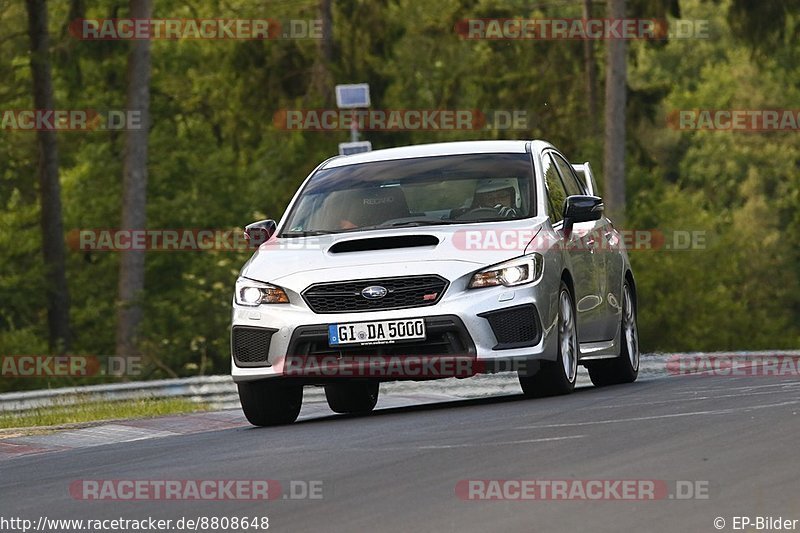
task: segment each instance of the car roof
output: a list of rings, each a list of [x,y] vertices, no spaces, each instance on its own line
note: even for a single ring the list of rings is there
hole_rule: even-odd
[[[529,151],[529,146],[532,141],[526,140],[481,140],[413,145],[384,149],[344,156],[333,157],[324,163],[321,168],[333,168],[356,164],[372,162],[423,157],[469,154],[480,153],[525,153]],[[541,141],[533,141],[537,149],[541,149],[542,145],[549,145]]]

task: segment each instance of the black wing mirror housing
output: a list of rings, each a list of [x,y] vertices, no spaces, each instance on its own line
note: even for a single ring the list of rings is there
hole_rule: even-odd
[[[256,247],[265,242],[275,233],[277,226],[276,222],[270,218],[252,223],[246,226],[244,230],[244,237],[252,246]]]
[[[602,198],[596,196],[584,195],[574,195],[566,198],[563,211],[564,227],[568,232],[572,230],[572,225],[576,223],[599,220],[602,216],[604,211],[604,206]]]

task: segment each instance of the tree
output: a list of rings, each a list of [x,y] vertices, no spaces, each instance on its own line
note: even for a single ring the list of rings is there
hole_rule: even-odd
[[[584,39],[583,44],[586,94],[589,118],[588,122],[592,131],[597,132],[599,123],[598,119],[597,102],[597,75],[594,54],[594,45],[593,41],[589,39]],[[583,18],[588,21],[592,16],[592,0],[583,0]]]
[[[126,104],[128,111],[139,112],[140,124],[138,128],[126,130],[123,170],[122,230],[144,229],[146,224],[148,143],[150,94],[150,43],[147,39],[132,41],[128,59],[128,86]],[[145,250],[130,250],[121,253],[118,287],[118,302],[116,344],[116,352],[120,355],[135,355],[138,351],[138,333],[143,315],[140,299],[144,290],[145,274]],[[135,19],[151,19],[152,7],[150,0],[129,0],[130,16]]]
[[[612,218],[620,224],[624,224],[626,196],[625,185],[625,160],[627,80],[627,45],[625,39],[613,39],[608,42],[606,65],[604,160],[604,199],[606,207]],[[612,19],[620,19],[625,17],[625,0],[608,0],[607,18]]]
[[[65,249],[59,176],[59,162],[56,132],[51,130],[41,130],[37,132],[38,156],[38,176],[40,200],[40,219],[42,235],[42,248],[48,281],[47,290],[48,304],[47,309],[50,350],[62,354],[70,348],[69,310],[69,294],[66,278]],[[54,104],[49,51],[49,39],[46,0],[27,0],[28,24],[31,52],[30,62],[33,82],[33,96],[35,108],[41,110],[54,110]]]
[[[321,37],[317,46],[317,54],[314,60],[308,94],[318,96],[328,107],[332,103],[334,90],[330,68],[334,60],[334,52],[333,29],[331,0],[319,0],[318,8],[321,25]]]

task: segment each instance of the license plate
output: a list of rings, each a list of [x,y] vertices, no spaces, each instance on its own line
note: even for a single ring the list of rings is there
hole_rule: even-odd
[[[329,324],[328,334],[330,346],[351,345],[387,344],[399,341],[425,339],[425,321],[421,319],[410,319],[338,324]]]

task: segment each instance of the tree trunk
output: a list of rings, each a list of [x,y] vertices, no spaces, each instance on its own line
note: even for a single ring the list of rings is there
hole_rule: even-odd
[[[332,17],[332,7],[331,0],[319,0],[319,14],[321,21],[322,38],[319,44],[321,52],[320,54],[328,67],[334,58],[333,26]]]
[[[41,208],[40,220],[42,233],[42,247],[47,279],[47,299],[49,342],[51,352],[64,353],[69,350],[70,342],[69,313],[69,295],[66,277],[65,250],[60,192],[58,151],[55,131],[37,131],[38,157],[38,177]],[[31,63],[34,105],[36,109],[53,110],[54,106],[49,53],[49,35],[45,0],[25,0],[28,17],[28,27],[31,49]]]
[[[321,98],[325,107],[332,105],[334,100],[334,92],[333,77],[330,71],[330,67],[334,59],[334,49],[331,0],[318,0],[318,7],[319,15],[321,22],[321,38],[318,42],[317,49],[317,54],[311,68],[311,73],[308,96]],[[307,104],[313,103],[309,100]]]
[[[136,129],[128,129],[125,134],[125,151],[123,165],[122,229],[146,229],[146,200],[147,178],[150,86],[150,40],[132,41],[128,59],[128,85],[126,109],[140,112],[140,126]],[[140,300],[144,290],[145,250],[130,250],[121,252],[118,288],[118,301],[116,343],[116,354],[123,356],[138,354],[138,334],[143,315]],[[152,8],[150,0],[129,0],[130,17],[146,19],[151,18]]]
[[[586,38],[583,42],[583,49],[585,72],[585,86],[590,127],[593,133],[599,133],[599,125],[600,123],[597,110],[597,72],[594,55],[594,41]],[[583,0],[583,18],[587,20],[591,19],[592,15],[592,0]]]
[[[612,219],[620,225],[624,224],[626,199],[625,188],[626,91],[626,83],[627,79],[626,64],[627,42],[622,39],[613,39],[608,41],[605,96],[604,185],[605,183],[604,203]],[[608,0],[608,10],[607,17],[611,19],[620,19],[625,17],[625,0]]]

